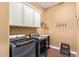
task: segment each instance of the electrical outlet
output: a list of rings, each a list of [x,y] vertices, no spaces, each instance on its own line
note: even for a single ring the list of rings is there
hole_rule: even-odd
[[[52,32],[48,32],[51,34],[52,34]]]
[[[59,46],[61,46],[61,43],[59,43]]]

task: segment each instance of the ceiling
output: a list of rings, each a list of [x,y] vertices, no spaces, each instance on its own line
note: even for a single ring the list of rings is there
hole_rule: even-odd
[[[36,2],[44,8],[46,8],[59,4],[61,2]]]

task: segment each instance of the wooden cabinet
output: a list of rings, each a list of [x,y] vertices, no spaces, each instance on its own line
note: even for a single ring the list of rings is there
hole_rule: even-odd
[[[33,19],[34,21],[33,16],[33,9],[31,7],[24,5],[24,25],[26,26],[33,27]]]
[[[40,12],[29,6],[22,3],[17,2],[19,3],[12,2],[11,4],[10,2],[9,8],[10,6],[9,10],[10,24],[10,26],[18,26],[31,27],[40,27],[40,20],[41,22],[40,16]]]
[[[22,16],[22,9],[23,7],[21,3],[15,3],[13,2],[9,4],[9,13],[10,21],[10,25],[17,26],[21,26],[22,24],[22,19],[23,21]]]
[[[41,13],[36,10],[34,10],[34,27],[40,27],[40,22],[41,24],[40,18],[41,18],[40,14]]]

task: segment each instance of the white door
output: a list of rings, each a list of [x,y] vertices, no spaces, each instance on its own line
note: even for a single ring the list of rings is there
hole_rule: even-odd
[[[24,5],[24,25],[26,26],[33,27],[33,9],[31,7]]]
[[[34,27],[40,27],[41,20],[40,16],[40,12],[39,12],[35,10],[34,13]]]
[[[13,25],[18,26],[22,25],[22,19],[23,21],[22,16],[22,8],[23,10],[22,6],[23,7],[21,3],[17,3],[14,2],[10,3],[9,7],[9,11],[10,21],[10,25]]]

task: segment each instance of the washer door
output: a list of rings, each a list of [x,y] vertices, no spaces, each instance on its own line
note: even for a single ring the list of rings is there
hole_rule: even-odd
[[[28,44],[21,46],[12,48],[12,57],[35,57],[36,56],[35,47],[35,42],[33,41]]]

